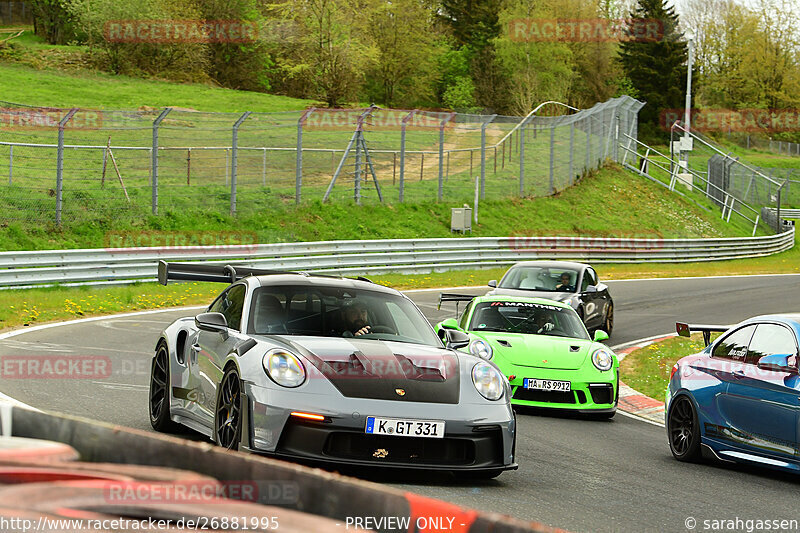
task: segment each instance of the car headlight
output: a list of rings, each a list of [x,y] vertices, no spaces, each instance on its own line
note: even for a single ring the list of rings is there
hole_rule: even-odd
[[[476,339],[471,342],[469,347],[470,353],[474,355],[483,359],[487,360],[492,359],[493,351],[489,343],[484,340],[480,339]]]
[[[472,368],[472,379],[475,387],[480,394],[487,399],[494,401],[502,398],[504,391],[504,378],[496,368],[490,364],[483,362],[479,362]]]
[[[594,365],[598,370],[603,371],[607,371],[611,369],[613,365],[613,355],[608,349],[604,348],[597,348],[592,354],[591,358]]]
[[[293,388],[302,385],[306,378],[306,372],[302,363],[298,357],[291,353],[285,350],[276,348],[269,351],[263,358],[263,366],[266,372],[271,379],[281,386]]]

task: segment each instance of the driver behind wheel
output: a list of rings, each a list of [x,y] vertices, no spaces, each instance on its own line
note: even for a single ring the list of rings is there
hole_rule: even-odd
[[[535,320],[536,328],[536,334],[547,334],[555,328],[555,321],[550,311],[544,310],[538,311]]]
[[[343,336],[347,337],[364,335],[370,333],[371,327],[368,323],[369,320],[367,308],[361,302],[351,301],[345,305],[343,309],[344,327]]]

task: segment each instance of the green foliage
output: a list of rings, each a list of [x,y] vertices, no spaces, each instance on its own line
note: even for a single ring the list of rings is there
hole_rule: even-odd
[[[455,79],[452,84],[446,89],[442,99],[443,103],[448,107],[463,112],[471,112],[475,106],[475,88],[472,81],[469,77],[463,76]]]
[[[50,44],[65,44],[74,39],[76,30],[73,17],[69,11],[65,6],[63,0],[30,0],[29,4],[33,13],[35,33],[43,38]]]
[[[107,38],[106,29],[109,22],[144,20],[200,20],[200,13],[190,0],[63,0],[64,6],[76,22],[76,25],[85,36],[90,47],[97,52],[96,58],[100,65],[116,74],[140,75],[161,75],[174,80],[196,81],[206,79],[206,71],[208,64],[208,52],[205,44],[188,42],[117,42]]]

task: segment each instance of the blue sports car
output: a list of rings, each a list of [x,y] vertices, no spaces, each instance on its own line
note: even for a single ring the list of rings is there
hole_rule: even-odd
[[[689,336],[692,331],[702,331],[707,345],[702,352],[682,358],[673,366],[666,396],[666,426],[671,452],[680,461],[695,461],[703,457],[753,464],[796,472],[800,471],[800,375],[798,371],[798,359],[800,340],[800,313],[754,317],[731,327],[677,324],[678,335]],[[712,343],[708,341],[713,331],[724,332]]]

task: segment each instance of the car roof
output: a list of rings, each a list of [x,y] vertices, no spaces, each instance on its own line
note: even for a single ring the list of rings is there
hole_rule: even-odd
[[[760,315],[751,318],[746,321],[747,323],[767,321],[775,321],[792,324],[796,327],[800,327],[800,313],[787,313],[785,314]]]
[[[288,285],[313,286],[317,286],[331,288],[354,289],[365,290],[394,295],[403,294],[395,289],[374,283],[365,279],[363,280],[331,276],[308,274],[299,274],[287,273],[285,274],[276,274],[256,276],[251,277],[256,280],[259,286],[284,286]]]
[[[571,306],[567,304],[549,299],[536,297],[528,297],[505,295],[484,295],[474,298],[473,302],[480,303],[490,301],[505,301],[530,303],[548,305],[564,308],[571,308]]]
[[[542,267],[571,269],[580,270],[584,268],[590,267],[590,265],[584,263],[565,261],[558,261],[537,260],[533,261],[525,261],[516,263],[508,270],[519,267]]]

